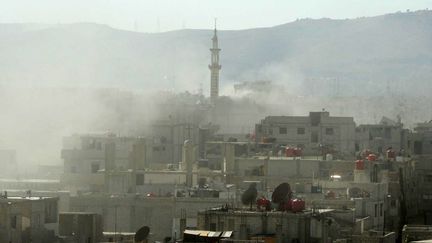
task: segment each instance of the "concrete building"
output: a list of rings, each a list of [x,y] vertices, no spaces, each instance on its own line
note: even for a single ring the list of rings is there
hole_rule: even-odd
[[[311,210],[295,213],[290,212],[268,211],[256,211],[243,209],[217,208],[198,212],[198,228],[203,230],[218,231],[233,231],[233,239],[238,241],[259,240],[265,240],[265,242],[336,242],[333,240],[348,238],[352,235],[362,233],[362,220],[357,220],[354,216],[352,210],[337,210],[333,209]]]
[[[354,235],[353,234],[351,243],[395,243],[396,241],[396,234],[393,232],[378,232],[374,231],[376,232],[368,232],[362,235]]]
[[[180,197],[152,196],[128,194],[123,195],[111,196],[104,194],[91,194],[71,197],[71,210],[78,212],[93,212],[102,215],[104,231],[115,232],[136,232],[141,226],[149,226],[151,231],[150,240],[162,240],[167,236],[172,237],[181,238],[181,233],[186,228],[197,228],[197,215],[198,211],[226,204],[228,201],[224,198],[200,197]]]
[[[79,212],[63,212],[59,214],[59,235],[63,240],[64,242],[85,243],[96,243],[101,241],[103,237],[103,233],[102,222],[101,216],[95,213]]]
[[[414,133],[413,131],[409,136],[409,138],[407,144],[408,150],[411,155],[431,155],[432,153],[432,121],[427,122],[423,123],[418,123],[414,129]]]
[[[135,144],[139,144],[141,138],[127,137],[119,137],[114,134],[107,133],[105,134],[81,135],[75,135],[64,138],[61,156],[64,162],[64,172],[61,178],[61,182],[67,189],[72,191],[83,190],[100,191],[104,189],[105,171],[110,170],[116,170],[121,171],[130,169],[131,157],[131,153]],[[139,168],[144,168],[145,161],[137,155],[135,162]]]
[[[410,166],[403,171],[405,183],[404,187],[407,209],[408,222],[415,224],[432,224],[432,157],[424,155],[422,156],[415,156],[410,162]]]
[[[331,117],[329,112],[324,111],[322,112],[310,112],[308,116],[269,116],[264,119],[258,124],[256,124],[255,132],[256,142],[270,142],[278,144],[298,147],[303,148],[304,154],[313,155],[320,155],[328,153],[338,154],[342,156],[347,155],[353,155],[355,151],[355,124],[352,117]]]
[[[237,240],[249,240],[254,237],[265,236],[272,236],[275,240],[275,242],[298,242],[302,243],[311,242],[311,223],[312,213],[302,213],[272,212],[261,212],[237,210],[231,210],[216,209],[212,210],[206,210],[198,213],[198,229],[214,231],[234,231],[233,238]]]
[[[378,154],[385,154],[387,148],[392,147],[394,151],[399,151],[402,149],[406,149],[406,145],[408,137],[408,129],[403,129],[403,124],[399,121],[395,122],[385,117],[383,117],[379,124],[375,124],[359,125],[356,129],[356,151],[362,151],[367,149],[372,151]]]
[[[56,235],[58,228],[58,198],[38,197],[34,197],[30,195],[26,197],[13,197],[6,195],[2,195],[0,198],[0,226],[0,242],[6,242],[23,243],[30,242],[39,243],[52,242],[56,239]]]
[[[432,227],[429,225],[404,225],[403,229],[402,230],[402,243],[417,242],[421,242],[432,239]]]

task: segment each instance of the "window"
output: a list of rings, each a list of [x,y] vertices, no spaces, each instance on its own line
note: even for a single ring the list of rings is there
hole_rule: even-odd
[[[375,204],[375,209],[374,207],[375,211],[374,214],[376,218],[378,215],[378,206],[379,205]]]
[[[101,166],[97,163],[93,163],[91,166],[91,173],[97,173],[99,171],[100,167]]]
[[[297,128],[297,133],[298,135],[302,135],[305,134],[305,128]]]
[[[318,143],[318,134],[315,130],[315,132],[312,132],[311,135],[311,142],[314,143]]]
[[[136,174],[136,185],[144,185],[144,174]]]
[[[334,129],[332,128],[326,128],[326,135],[333,135],[334,133]]]
[[[380,215],[382,218],[383,214],[383,203],[381,203],[380,206]]]
[[[228,230],[234,230],[235,224],[235,223],[234,219],[229,219],[228,222]]]
[[[224,231],[224,222],[222,221],[220,221],[218,226],[218,230],[220,231]]]
[[[270,127],[268,131],[269,135],[273,135],[273,129],[271,128]]]
[[[16,229],[17,225],[17,216],[15,215],[13,216],[11,216],[10,223],[10,225],[12,229]]]
[[[432,183],[432,175],[424,175],[424,182],[428,183]]]
[[[279,134],[287,134],[287,128],[285,127],[280,127],[279,130]]]
[[[216,223],[210,223],[210,231],[216,231]]]
[[[41,226],[40,218],[41,218],[39,214],[35,214],[33,219],[32,226],[37,228]]]
[[[391,137],[391,128],[385,128],[384,133],[384,137],[388,139],[392,138]]]

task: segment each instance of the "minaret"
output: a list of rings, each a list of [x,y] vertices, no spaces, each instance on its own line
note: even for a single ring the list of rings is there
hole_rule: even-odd
[[[218,42],[216,26],[216,20],[215,22],[214,35],[212,39],[213,47],[210,49],[211,53],[211,63],[209,66],[211,73],[210,95],[210,99],[212,104],[214,104],[218,97],[219,93],[219,72],[221,68],[221,66],[219,63],[219,53],[221,49],[218,46]]]

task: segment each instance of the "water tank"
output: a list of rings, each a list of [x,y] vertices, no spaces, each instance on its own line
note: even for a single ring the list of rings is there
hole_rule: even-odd
[[[368,155],[367,158],[369,161],[376,161],[377,157],[375,154],[372,153]]]
[[[362,160],[356,160],[355,163],[355,169],[358,170],[364,170],[364,161]]]
[[[257,207],[259,210],[268,211],[271,209],[271,204],[270,200],[266,199],[268,198],[262,197],[257,200]]]
[[[301,157],[302,155],[302,149],[300,148],[294,148],[294,156],[297,157]]]
[[[291,205],[291,211],[295,213],[303,211],[305,208],[305,201],[304,201],[300,199],[292,199],[291,201],[290,199]]]
[[[286,157],[294,157],[295,155],[294,148],[288,147],[286,147],[285,152]]]

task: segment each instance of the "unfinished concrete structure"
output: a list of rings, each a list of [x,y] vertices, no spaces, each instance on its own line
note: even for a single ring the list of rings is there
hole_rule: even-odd
[[[308,116],[269,116],[264,119],[258,124],[256,124],[255,132],[256,142],[270,142],[282,145],[294,146],[303,148],[305,154],[319,154],[326,153],[325,151],[342,154],[353,155],[355,151],[355,125],[353,117],[331,117],[329,112],[324,111],[320,112],[310,112]]]
[[[0,225],[3,225],[0,229],[0,242],[5,242],[24,243],[29,242],[40,243],[51,242],[55,240],[58,227],[58,198],[42,197],[35,197],[30,195],[23,197],[13,197],[6,195],[8,194],[0,196]]]
[[[103,232],[101,215],[95,213],[79,212],[63,212],[59,214],[59,234],[65,242],[86,243],[95,243],[100,242],[103,236]]]
[[[374,152],[379,154],[383,154],[386,152],[387,148],[392,147],[394,151],[399,151],[406,148],[407,139],[409,134],[408,133],[408,129],[403,129],[403,124],[399,121],[393,121],[385,117],[383,117],[379,124],[365,124],[359,125],[356,129],[356,151],[370,150]]]

